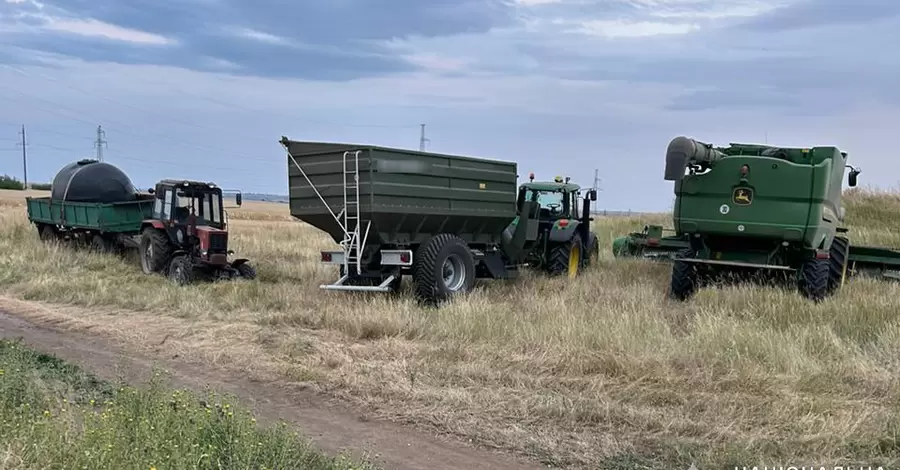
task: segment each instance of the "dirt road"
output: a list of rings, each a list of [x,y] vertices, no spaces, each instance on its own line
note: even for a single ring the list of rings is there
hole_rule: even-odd
[[[149,380],[155,366],[168,371],[174,386],[200,391],[208,386],[219,391],[232,394],[253,410],[261,420],[276,421],[280,419],[292,424],[325,452],[346,451],[356,453],[367,450],[387,469],[536,469],[542,467],[502,454],[469,447],[461,443],[425,435],[393,423],[367,420],[351,410],[332,403],[311,391],[299,389],[288,383],[264,383],[233,375],[207,366],[131,350],[104,337],[71,331],[62,331],[47,323],[33,323],[5,310],[0,304],[0,337],[7,339],[21,338],[25,344],[73,363],[101,378],[108,380],[123,377],[132,382]]]

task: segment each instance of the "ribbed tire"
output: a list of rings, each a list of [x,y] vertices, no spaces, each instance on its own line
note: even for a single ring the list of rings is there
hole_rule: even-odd
[[[849,249],[849,240],[844,237],[836,237],[833,240],[830,250],[828,286],[828,294],[831,295],[841,288],[845,279],[847,268]]]
[[[165,267],[171,253],[171,249],[168,237],[162,232],[152,227],[147,227],[142,233],[140,248],[141,263],[142,269],[145,274],[161,273]],[[147,252],[148,246],[152,247],[152,256],[148,257]]]
[[[598,238],[595,236],[590,237],[590,243],[589,250],[587,254],[584,258],[584,267],[589,268],[597,262],[599,258],[599,251],[600,251]]]
[[[819,259],[813,258],[806,261],[801,265],[798,282],[798,288],[801,294],[808,299],[818,303],[826,297],[829,285],[830,259]]]
[[[549,257],[548,270],[551,275],[559,275],[568,273],[569,269],[569,265],[573,247],[578,246],[577,256],[584,257],[581,249],[582,243],[580,235],[575,234],[569,242],[557,244],[551,249]],[[577,274],[580,274],[583,261],[579,259],[579,265]]]
[[[180,255],[173,258],[169,266],[168,277],[171,281],[177,285],[181,286],[190,284],[193,280],[193,275],[192,268],[189,261],[185,255]]]
[[[674,299],[680,301],[685,301],[691,298],[697,291],[699,278],[697,266],[693,263],[680,260],[679,258],[693,256],[693,250],[684,250],[674,258],[672,268],[671,275],[669,296]]]
[[[419,247],[416,251],[413,270],[414,274],[414,291],[419,301],[428,304],[438,304],[454,295],[469,292],[474,288],[476,274],[473,257],[466,243],[460,238],[451,234],[440,234],[433,237]],[[459,266],[453,271],[462,275],[462,283],[454,290],[444,282],[444,263],[449,260]]]
[[[248,280],[252,280],[256,278],[257,274],[255,268],[247,262],[238,265],[236,269],[238,272],[241,278]]]

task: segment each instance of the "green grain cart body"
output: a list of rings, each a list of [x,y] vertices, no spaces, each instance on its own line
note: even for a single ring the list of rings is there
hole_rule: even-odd
[[[306,178],[288,156],[289,203],[291,215],[326,232],[338,243],[344,238],[343,230],[331,213],[338,214],[344,207],[344,151],[359,151],[358,164],[359,213],[361,221],[372,221],[366,244],[390,246],[411,246],[419,244],[439,233],[453,233],[472,245],[495,245],[500,243],[502,232],[516,216],[517,163],[372,146],[286,141],[288,151],[306,174]]]
[[[799,243],[808,250],[829,248],[836,229],[843,219],[843,210],[840,205],[842,179],[847,156],[834,147],[792,148],[773,149],[775,155],[762,155],[769,147],[733,144],[728,148],[720,149],[726,156],[717,162],[709,172],[686,176],[675,184],[674,226],[678,233],[772,239]],[[747,175],[742,177],[741,169],[746,165]]]
[[[154,200],[148,199],[115,203],[93,203],[58,201],[54,201],[49,197],[34,198],[30,197],[26,199],[28,218],[32,223],[62,227],[68,230],[82,230],[100,233],[117,234],[136,234],[140,233],[142,222],[151,216]]]

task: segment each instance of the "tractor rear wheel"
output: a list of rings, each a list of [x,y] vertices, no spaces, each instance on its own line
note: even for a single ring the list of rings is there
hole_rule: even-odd
[[[824,259],[812,258],[804,261],[800,268],[798,278],[798,289],[803,296],[815,302],[820,302],[827,296],[829,285],[830,259]]]
[[[671,298],[681,301],[687,300],[695,294],[699,285],[699,275],[697,267],[694,263],[685,261],[679,258],[693,256],[693,250],[683,250],[677,254],[673,260],[673,264],[671,273],[670,290],[669,294]]]
[[[160,273],[165,267],[171,252],[171,248],[168,237],[160,231],[152,227],[147,227],[142,233],[140,244],[141,263],[143,272],[146,274]]]
[[[192,282],[193,274],[191,265],[186,255],[179,255],[172,259],[169,265],[168,274],[168,278],[177,285],[181,286],[189,284]]]
[[[476,274],[473,256],[465,242],[460,238],[451,234],[440,234],[433,237],[418,248],[415,255],[414,268],[414,278],[415,292],[420,301],[432,304],[443,301],[455,295],[471,291],[474,287]]]
[[[848,238],[835,236],[830,249],[828,289],[829,295],[833,294],[842,287],[845,281],[848,267],[849,242]]]
[[[583,262],[582,259],[582,249],[583,245],[579,234],[575,234],[568,242],[555,245],[550,251],[549,260],[549,271],[553,275],[567,274],[568,278],[573,278],[580,274]]]
[[[598,261],[599,257],[599,242],[597,236],[592,236],[590,239],[590,245],[588,248],[588,256],[585,257],[584,263],[584,267],[588,268],[594,265]]]

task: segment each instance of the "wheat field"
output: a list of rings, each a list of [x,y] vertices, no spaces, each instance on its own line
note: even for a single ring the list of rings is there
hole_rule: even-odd
[[[481,282],[475,292],[438,309],[419,307],[412,298],[406,278],[401,295],[321,292],[318,285],[336,280],[336,269],[321,266],[318,251],[334,246],[326,235],[290,217],[286,205],[250,202],[230,211],[232,248],[257,266],[258,280],[177,287],[158,276],[143,276],[136,260],[43,245],[25,215],[23,191],[5,191],[0,198],[0,293],[8,298],[73,306],[78,324],[138,344],[158,343],[163,337],[173,337],[171,348],[200,360],[299,381],[392,419],[459,437],[477,444],[516,451],[553,466],[580,468],[706,468],[782,464],[855,464],[896,466],[900,461],[900,284],[856,277],[835,297],[815,306],[793,292],[762,286],[725,286],[701,290],[691,302],[678,304],[665,299],[670,265],[642,260],[612,258],[610,246],[615,237],[652,222],[670,226],[669,215],[599,219],[594,226],[602,245],[599,265],[574,282],[526,274],[521,280]],[[852,243],[900,246],[895,214],[900,214],[900,195],[855,188],[845,198]]]

